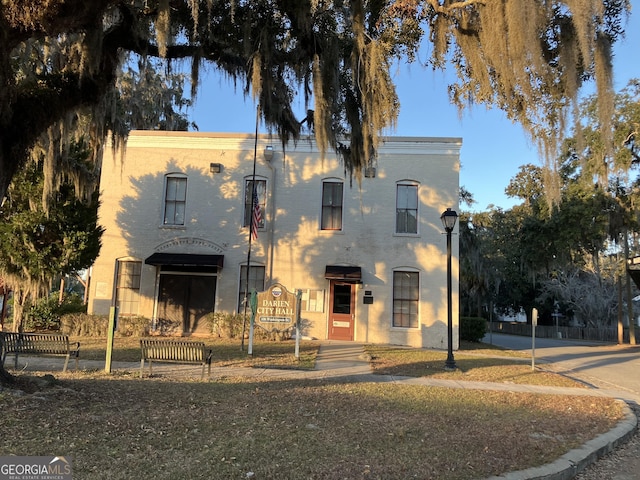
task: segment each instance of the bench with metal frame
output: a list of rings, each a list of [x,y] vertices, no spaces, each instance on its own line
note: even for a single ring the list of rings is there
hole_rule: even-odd
[[[205,366],[208,366],[208,376],[211,372],[212,350],[207,350],[205,343],[201,342],[169,339],[161,339],[149,338],[140,340],[141,350],[141,357],[140,376],[142,379],[145,360],[149,365],[149,375],[152,376],[152,362],[160,362],[192,364],[202,364],[202,370],[201,378],[204,378],[205,370]]]
[[[7,355],[11,354],[14,355],[14,368],[18,369],[18,359],[19,355],[23,355],[27,356],[34,355],[38,356],[40,355],[47,356],[64,355],[65,357],[63,372],[66,372],[71,355],[75,358],[76,370],[78,370],[80,343],[75,341],[75,348],[73,348],[68,335],[60,334],[31,333],[9,332],[0,332],[0,346],[3,366]]]

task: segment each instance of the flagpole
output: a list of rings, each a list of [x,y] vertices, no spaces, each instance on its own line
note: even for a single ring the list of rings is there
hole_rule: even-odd
[[[246,277],[244,296],[244,303],[243,324],[241,340],[241,351],[244,351],[244,340],[246,329],[246,325],[247,309],[249,288],[250,268],[251,256],[252,240],[254,225],[254,219],[253,208],[254,198],[257,194],[256,185],[256,169],[257,153],[258,133],[260,113],[260,104],[258,104],[256,111],[255,136],[254,143],[254,156],[253,161],[252,184],[250,217],[248,233],[248,247],[247,254]]]

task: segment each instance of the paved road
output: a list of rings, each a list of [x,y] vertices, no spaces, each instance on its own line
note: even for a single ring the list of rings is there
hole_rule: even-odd
[[[600,388],[612,389],[627,392],[630,400],[640,403],[640,346],[621,345],[564,340],[535,338],[534,360],[537,365],[546,366],[553,370],[570,375]],[[532,338],[520,336],[493,333],[485,337],[485,342],[515,350],[532,352]]]

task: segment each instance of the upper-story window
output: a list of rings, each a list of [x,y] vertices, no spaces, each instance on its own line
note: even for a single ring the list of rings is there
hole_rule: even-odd
[[[266,180],[256,179],[255,182],[255,192],[260,210],[260,214],[253,218],[258,218],[258,223],[257,228],[262,230],[265,226],[266,196]],[[244,213],[243,226],[248,227],[251,225],[251,220],[254,210],[253,205],[254,179],[247,179],[245,182],[244,209]]]
[[[185,220],[186,194],[187,188],[187,177],[180,174],[173,174],[166,176],[164,213],[163,225],[185,225]]]
[[[402,183],[397,185],[396,216],[396,233],[411,234],[415,234],[419,231],[417,230],[418,222],[418,186],[415,184]]]
[[[342,230],[343,197],[343,182],[337,181],[323,181],[322,204],[321,227],[322,230]]]

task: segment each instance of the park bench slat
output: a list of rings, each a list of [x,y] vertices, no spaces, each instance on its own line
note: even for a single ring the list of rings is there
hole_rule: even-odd
[[[210,375],[211,368],[212,350],[207,350],[204,342],[164,339],[147,338],[140,340],[141,350],[141,359],[140,378],[143,374],[145,360],[149,365],[149,374],[152,375],[152,361],[176,363],[197,364],[202,364],[202,379],[204,376],[205,366],[208,366],[208,374]]]
[[[58,334],[30,333],[10,332],[0,332],[0,344],[2,355],[2,360],[3,366],[7,355],[14,354],[14,368],[18,369],[18,359],[19,355],[62,355],[66,356],[63,371],[66,372],[71,355],[74,355],[77,371],[78,366],[80,343],[76,342],[75,349],[72,349],[68,335]]]

